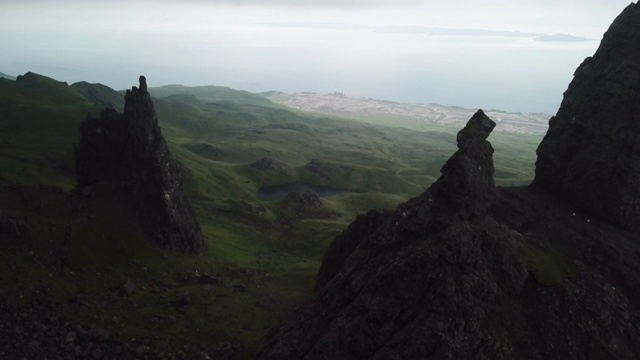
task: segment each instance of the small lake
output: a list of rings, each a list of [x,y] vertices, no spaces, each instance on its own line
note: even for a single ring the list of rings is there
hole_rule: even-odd
[[[346,190],[334,187],[314,185],[300,182],[293,183],[271,186],[260,187],[257,194],[258,200],[267,201],[278,200],[286,197],[289,193],[296,192],[302,193],[310,190],[316,193],[320,197],[327,197],[341,194],[347,191]]]

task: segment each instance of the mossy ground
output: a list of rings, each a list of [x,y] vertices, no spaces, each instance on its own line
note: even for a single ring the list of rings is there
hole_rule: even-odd
[[[571,263],[569,258],[554,250],[544,250],[536,248],[532,246],[521,247],[519,253],[527,268],[534,276],[538,282],[546,286],[562,286],[567,280],[576,276],[578,271],[578,267]]]

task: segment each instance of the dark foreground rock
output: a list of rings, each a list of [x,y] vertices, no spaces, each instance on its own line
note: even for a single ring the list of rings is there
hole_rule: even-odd
[[[78,188],[86,187],[104,181],[115,183],[129,199],[144,224],[151,241],[162,248],[181,252],[198,253],[202,252],[202,235],[192,207],[182,188],[182,183],[178,164],[173,158],[162,135],[144,77],[140,77],[140,86],[127,91],[123,115],[107,107],[98,118],[88,117],[80,126],[80,145],[75,149],[77,184]]]
[[[315,296],[286,322],[270,333],[258,356],[263,359],[574,359],[636,359],[640,354],[639,304],[640,268],[631,232],[591,219],[583,213],[575,213],[570,206],[535,188],[496,189],[493,180],[493,147],[485,140],[495,125],[480,110],[458,134],[458,150],[442,168],[442,176],[425,193],[401,205],[391,213],[381,214],[374,211],[359,217],[333,243],[324,258],[317,280]]]
[[[561,106],[556,115],[550,120],[549,129],[537,151],[536,174],[534,184],[565,198],[579,208],[634,230],[640,230],[640,146],[638,140],[640,136],[640,4],[631,4],[617,18],[606,33],[597,52],[582,63],[576,71],[573,80],[565,93]]]
[[[354,222],[337,237],[330,246],[323,258],[322,265],[317,276],[315,288],[316,291],[327,283],[336,276],[347,259],[360,244],[362,240],[373,233],[389,213],[387,212],[381,213],[375,210],[371,210],[365,214],[358,216]]]
[[[291,320],[272,333],[259,356],[267,359],[373,358],[386,359],[439,357],[444,358],[466,358],[474,352],[495,358],[511,358],[515,355],[503,325],[486,326],[490,318],[504,317],[501,305],[520,292],[527,275],[525,268],[510,245],[509,230],[485,215],[494,196],[492,146],[485,140],[495,124],[479,111],[458,136],[458,150],[442,168],[442,176],[429,190],[384,216],[373,212],[358,218],[332,245],[325,258],[318,279],[316,297],[293,315]]]
[[[65,314],[63,307],[44,297],[40,297],[37,301],[17,307],[7,304],[4,300],[0,302],[0,359],[11,359],[91,360],[110,359],[117,360],[138,359],[142,360],[169,359],[177,360],[187,358],[186,353],[173,353],[167,350],[165,345],[150,338],[136,338],[129,341],[122,341],[110,331],[92,324],[86,325],[75,323]]]
[[[7,234],[14,237],[20,237],[25,230],[26,225],[24,220],[22,216],[18,214],[13,214],[5,212],[3,209],[0,209],[0,234]]]

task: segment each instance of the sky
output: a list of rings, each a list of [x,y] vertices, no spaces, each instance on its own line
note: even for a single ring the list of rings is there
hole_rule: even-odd
[[[0,59],[0,71],[14,76],[31,71],[71,83],[79,81],[98,82],[117,89],[124,89],[136,84],[138,75],[144,74],[150,87],[171,84],[225,86],[255,92],[274,90],[286,92],[342,92],[350,95],[412,103],[429,103],[511,111],[555,113],[576,67],[596,50],[604,32],[617,15],[629,4],[631,0],[446,0],[213,0],[161,1],[87,0],[83,1],[3,0],[0,4],[0,41],[3,50]],[[569,42],[544,42],[535,40],[536,35],[559,33],[590,40]]]

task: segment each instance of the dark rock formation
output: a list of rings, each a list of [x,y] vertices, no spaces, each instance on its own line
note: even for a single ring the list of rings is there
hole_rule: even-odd
[[[2,209],[0,209],[0,235],[5,234],[14,237],[19,237],[23,234],[26,229],[26,223],[23,217],[19,214],[9,213]]]
[[[75,149],[77,183],[78,189],[102,181],[114,182],[124,192],[144,223],[151,241],[160,247],[181,252],[200,253],[202,248],[202,238],[199,226],[189,200],[183,193],[179,167],[171,155],[161,132],[144,77],[140,77],[140,88],[134,87],[126,93],[124,111],[123,115],[109,108],[102,111],[99,118],[88,117],[81,125],[80,130],[81,137],[79,147]]]
[[[392,213],[383,215],[373,212],[359,217],[332,245],[323,262],[317,282],[317,296],[308,304],[295,313],[292,319],[274,332],[260,354],[262,358],[276,359],[365,358],[393,359],[406,358],[469,358],[472,353],[491,358],[513,358],[515,354],[506,329],[500,324],[486,326],[492,319],[504,316],[501,305],[520,292],[526,277],[525,267],[515,254],[509,241],[510,230],[485,215],[494,196],[492,146],[485,140],[495,124],[479,110],[458,135],[458,150],[442,168],[442,177],[425,193],[400,206]]]
[[[617,18],[606,33],[595,55],[584,60],[575,73],[574,78],[564,95],[563,101],[556,115],[550,121],[549,130],[537,151],[536,174],[534,184],[557,194],[584,210],[631,229],[640,230],[640,141],[640,50],[640,4],[631,4]]]
[[[443,176],[433,185],[434,207],[434,215],[445,218],[454,214],[463,220],[479,219],[483,217],[491,203],[495,190],[495,184],[493,178],[494,169],[492,156],[493,148],[486,139],[494,128],[496,124],[480,110],[469,120],[465,127],[457,133],[457,141],[459,149],[445,164],[441,171]]]
[[[64,307],[54,302],[49,298],[42,296],[32,303],[28,303],[18,307],[12,302],[0,295],[0,356],[3,359],[156,359],[186,358],[184,353],[174,353],[167,351],[167,347],[164,343],[150,339],[132,339],[128,341],[121,340],[108,330],[94,325],[84,325],[73,321],[68,315]],[[147,356],[140,356],[139,350],[143,343],[147,348]]]
[[[364,238],[371,236],[386,217],[389,216],[389,212],[380,213],[375,210],[371,210],[365,214],[357,216],[354,222],[335,239],[325,254],[322,261],[322,265],[317,276],[315,287],[316,291],[325,285],[338,274],[342,266]]]
[[[263,359],[617,359],[637,359],[640,355],[640,263],[633,235],[625,230],[592,220],[581,213],[571,213],[571,207],[535,187],[495,189],[493,178],[493,149],[486,139],[495,124],[479,110],[458,134],[458,150],[441,169],[442,176],[423,194],[399,206],[395,211],[382,214],[375,211],[359,216],[333,243],[325,255],[318,275],[314,297],[270,334],[257,357]]]
[[[495,125],[480,110],[458,134],[458,150],[442,168],[442,176],[427,191],[388,214],[373,212],[358,217],[333,243],[323,259],[313,298],[270,334],[258,357],[265,359],[419,359],[640,359],[640,251],[636,233],[593,218],[587,211],[637,231],[640,226],[640,147],[636,140],[640,135],[640,5],[632,4],[617,19],[606,34],[598,52],[580,66],[557,115],[550,121],[550,130],[540,147],[534,187],[495,189],[493,178],[492,146],[485,140]]]

